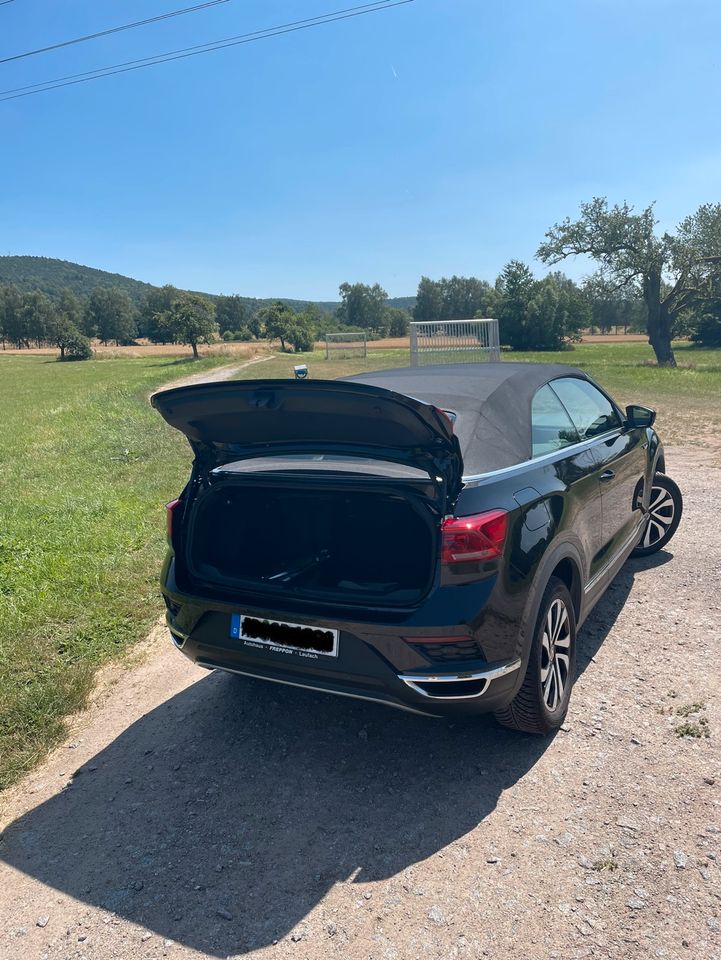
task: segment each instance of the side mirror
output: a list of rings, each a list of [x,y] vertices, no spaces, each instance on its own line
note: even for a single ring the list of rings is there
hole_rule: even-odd
[[[628,427],[635,428],[648,428],[653,426],[656,418],[656,411],[638,404],[631,404],[626,407],[626,422]]]

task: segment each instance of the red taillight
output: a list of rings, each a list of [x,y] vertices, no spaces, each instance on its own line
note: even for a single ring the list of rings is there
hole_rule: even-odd
[[[172,545],[173,523],[173,518],[174,512],[181,502],[179,499],[175,499],[166,504],[166,534],[168,543]]]
[[[506,536],[508,516],[507,512],[502,510],[493,510],[481,514],[464,517],[457,517],[446,518],[442,524],[442,562],[452,564],[476,561],[489,561],[501,556]]]

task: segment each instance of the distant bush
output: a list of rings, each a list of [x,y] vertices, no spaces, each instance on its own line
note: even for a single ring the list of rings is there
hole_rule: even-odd
[[[68,361],[85,360],[90,359],[93,355],[91,344],[89,339],[80,333],[76,333],[68,337],[64,342],[60,357],[58,359],[62,361]]]
[[[239,330],[227,330],[222,333],[222,340],[225,342],[248,342],[253,340],[254,338],[252,331],[248,328],[244,328]]]
[[[691,334],[691,339],[701,346],[714,348],[721,347],[721,302],[715,311],[702,314],[695,322],[693,331]]]

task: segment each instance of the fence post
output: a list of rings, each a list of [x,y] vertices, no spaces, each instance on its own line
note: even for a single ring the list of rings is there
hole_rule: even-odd
[[[410,327],[410,367],[417,367],[419,364],[418,349],[418,339],[417,328],[415,324],[411,322]]]

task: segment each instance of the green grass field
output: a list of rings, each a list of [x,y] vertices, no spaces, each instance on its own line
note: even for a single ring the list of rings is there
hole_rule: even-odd
[[[229,362],[221,357],[191,363],[163,358],[112,359],[62,365],[42,356],[0,356],[0,403],[3,414],[0,447],[0,788],[21,776],[62,736],[64,716],[83,705],[98,664],[121,654],[146,633],[162,609],[156,580],[164,547],[163,503],[180,492],[189,472],[190,450],[182,437],[167,427],[147,402],[149,392],[170,380]],[[659,408],[659,430],[669,443],[702,443],[705,435],[716,428],[721,412],[721,353],[682,346],[678,349],[679,371],[660,370],[647,364],[651,351],[643,344],[592,344],[559,354],[505,355],[507,359],[557,360],[584,368],[623,402],[637,400]],[[406,365],[406,351],[375,351],[365,360],[325,361],[320,353],[278,357],[240,372],[242,378],[290,376],[295,363],[307,361],[312,376],[332,378],[368,369]]]
[[[163,503],[177,494],[187,476],[188,446],[147,404],[147,393],[164,382],[227,362],[227,357],[192,364],[162,359],[104,360],[61,364],[42,356],[0,358],[0,405],[3,421],[0,431],[0,747],[0,786],[6,785],[31,766],[62,733],[64,715],[83,704],[97,666],[144,635],[160,611],[155,580],[163,548]]]

